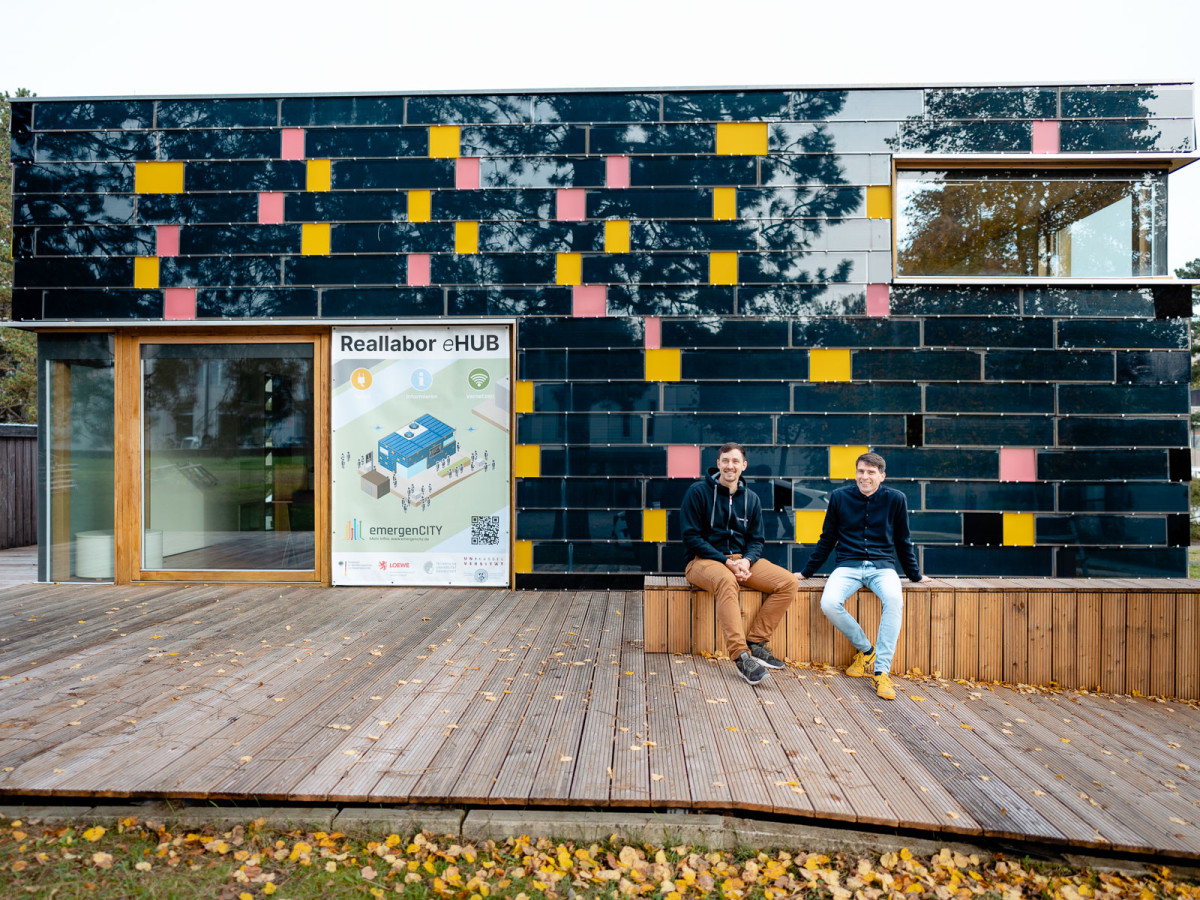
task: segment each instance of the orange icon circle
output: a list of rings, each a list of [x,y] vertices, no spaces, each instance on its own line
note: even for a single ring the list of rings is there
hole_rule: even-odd
[[[361,390],[366,390],[371,386],[372,378],[370,371],[365,368],[358,368],[351,374],[350,381],[351,385],[356,389]]]

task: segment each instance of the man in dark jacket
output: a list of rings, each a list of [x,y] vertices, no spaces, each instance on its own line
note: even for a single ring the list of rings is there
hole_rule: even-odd
[[[821,610],[848,639],[857,651],[846,671],[849,676],[863,677],[870,665],[878,697],[894,701],[896,692],[888,675],[902,623],[903,594],[897,570],[897,558],[911,582],[929,582],[934,579],[921,575],[917,558],[910,536],[905,494],[882,485],[885,478],[885,459],[876,453],[864,453],[856,459],[856,485],[839,488],[831,494],[818,544],[798,577],[805,580],[813,575],[836,546],[835,568],[822,591]],[[876,643],[873,647],[858,622],[845,609],[846,600],[865,585],[881,599],[882,611]]]
[[[797,596],[798,582],[792,573],[762,558],[764,532],[760,500],[740,478],[747,465],[745,449],[738,443],[725,443],[719,450],[718,464],[704,480],[696,482],[686,491],[681,508],[681,522],[686,564],[685,577],[691,583],[715,595],[717,620],[725,637],[727,653],[743,679],[754,686],[761,682],[771,670],[785,667],[765,645]],[[748,632],[744,633],[738,592],[740,585],[768,594]]]

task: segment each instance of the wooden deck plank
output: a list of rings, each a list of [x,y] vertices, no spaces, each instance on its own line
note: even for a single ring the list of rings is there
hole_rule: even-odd
[[[482,730],[467,733],[476,740],[473,749],[461,766],[448,794],[458,802],[487,804],[512,743],[539,688],[539,672],[546,658],[553,650],[555,636],[561,633],[572,606],[570,593],[546,592],[539,595],[541,604],[548,612],[540,626],[527,625],[514,631],[505,644],[514,649],[505,660],[505,672],[513,671],[508,664],[515,664],[515,673],[502,679],[503,687],[497,692],[483,695],[474,701],[479,715],[485,718]]]
[[[1028,746],[1011,737],[1015,723],[1005,719],[1013,713],[1005,707],[999,688],[995,694],[986,688],[979,690],[948,685],[936,696],[939,712],[972,727],[972,736],[979,738],[985,748],[1006,748],[1003,752],[990,754],[979,748],[972,748],[972,756],[991,773],[989,777],[1017,795],[1020,809],[1028,808],[1071,843],[1092,846],[1110,846],[1114,837],[1120,840],[1126,838],[1126,830],[1114,830],[1106,815],[1091,806],[1082,798],[1068,794],[1051,783],[1055,780],[1032,743]]]
[[[1166,835],[1161,826],[1144,818],[1128,801],[1130,793],[1113,792],[1109,786],[1121,777],[1110,774],[1111,765],[1091,759],[1061,741],[1061,728],[1029,713],[1023,716],[1012,715],[1000,723],[1000,728],[1007,728],[1011,742],[1024,751],[1010,756],[1039,757],[1049,746],[1056,749],[1052,768],[1046,763],[1043,789],[1096,828],[1099,835],[1097,846],[1108,845],[1117,850],[1130,850],[1151,835],[1165,849],[1187,849],[1175,837]],[[999,692],[982,692],[983,704],[974,711],[982,717],[982,710],[1008,712],[997,706],[1004,702]]]
[[[1102,617],[1102,603],[1100,594],[1093,591],[1079,591],[1074,593],[1077,613],[1076,617],[1079,646],[1097,648],[1089,652],[1076,652],[1078,686],[1085,689],[1098,690],[1102,680],[1104,667],[1103,644],[1101,637]]]
[[[845,676],[824,674],[808,669],[803,680],[797,679],[797,689],[780,693],[786,700],[792,713],[808,735],[814,752],[819,756],[829,775],[829,781],[812,798],[817,809],[827,806],[844,809],[840,799],[853,810],[854,821],[894,827],[899,821],[893,808],[875,787],[854,754],[846,754],[837,729],[841,726],[832,699],[819,683],[823,679]],[[824,799],[827,793],[834,795],[829,802]],[[834,785],[841,797],[836,796]]]
[[[979,596],[979,678],[988,681],[1000,681],[1006,677],[1003,651],[1005,635],[1004,624],[1004,601],[1002,593],[997,591],[980,591]]]
[[[569,794],[572,799],[606,803],[610,796],[616,737],[616,714],[618,683],[623,676],[621,653],[626,641],[626,629],[629,607],[638,603],[637,593],[618,592],[609,596],[603,630],[596,652],[596,666],[593,672],[580,739],[580,745]],[[665,654],[651,654],[657,658]]]
[[[979,833],[980,829],[967,812],[946,793],[936,779],[930,777],[923,760],[914,758],[888,728],[880,727],[879,719],[887,702],[876,697],[872,683],[868,678],[856,679],[841,674],[812,680],[812,689],[817,695],[825,728],[832,729],[829,751],[846,753],[862,771],[898,821],[920,823],[924,827],[942,831],[951,830],[964,833]]]
[[[689,807],[691,800],[681,715],[675,701],[676,692],[671,680],[675,656],[668,654],[647,654],[645,660],[648,724],[648,737],[653,743],[649,756],[651,804],[655,807]]]
[[[895,672],[905,672],[914,671],[921,674],[931,674],[931,591],[909,591],[904,594],[905,604],[909,609],[910,622],[921,623],[919,627],[903,629],[901,639],[906,645],[907,655],[903,662],[904,668],[892,667]]]
[[[939,590],[928,590],[930,613],[930,673],[938,675],[945,673],[956,673],[956,597],[953,591]]]
[[[1006,591],[1003,594],[1003,673],[1001,680],[1011,683],[1028,683],[1028,663],[1027,652],[1030,626],[1026,592]]]
[[[1200,695],[1200,615],[1196,614],[1199,599],[1194,593],[1176,592],[1175,646],[1176,650],[1176,696],[1192,698]]]
[[[709,720],[708,705],[697,676],[691,675],[696,666],[705,663],[702,658],[685,655],[672,657],[669,676],[680,718],[683,754],[686,762],[687,775],[693,807],[705,809],[729,809],[733,796],[720,764],[716,736]]]
[[[1150,599],[1146,594],[1131,592],[1125,595],[1126,599],[1124,650],[1126,660],[1150,660],[1151,643],[1150,634]],[[1135,693],[1145,696],[1150,694],[1150,673],[1147,668],[1127,663],[1125,669],[1125,682],[1120,691],[1122,693]]]
[[[568,673],[560,661],[565,654],[563,646],[574,646],[571,633],[579,634],[589,606],[590,595],[581,591],[569,594],[569,612],[560,630],[544,647],[544,657],[539,663],[535,693],[510,745],[508,753],[496,777],[496,783],[490,794],[492,803],[503,804],[528,802],[532,788],[532,775],[540,761],[562,698]]]
[[[1124,594],[1115,594],[1110,592],[1101,595],[1101,648],[1102,664],[1099,685],[1102,690],[1115,693],[1124,693],[1126,689],[1126,662],[1127,656],[1126,635],[1126,602]]]
[[[1178,696],[1176,689],[1176,601],[1174,593],[1161,592],[1150,595],[1149,624],[1150,666],[1148,694],[1152,696],[1165,697]]]
[[[531,650],[530,645],[521,646],[521,634],[526,629],[540,630],[550,614],[552,605],[524,597],[521,602],[513,607],[507,618],[500,626],[489,648],[491,659],[479,667],[486,677],[470,698],[457,721],[446,726],[454,735],[439,748],[405,798],[385,794],[378,782],[367,796],[373,802],[401,802],[406,799],[449,803],[454,797],[454,788],[469,760],[477,750],[481,738],[488,728],[500,702],[508,693],[524,667],[531,663],[525,657]]]
[[[646,682],[645,655],[628,640],[622,641],[618,681],[614,740],[612,759],[613,775],[609,793],[610,802],[636,806],[648,806],[650,802],[650,750],[649,726],[645,687]],[[640,629],[640,609],[634,604],[626,609],[626,634],[637,634]]]
[[[376,786],[386,783],[379,793],[406,797],[443,743],[453,735],[448,725],[456,723],[484,680],[482,663],[491,659],[487,647],[518,604],[512,592],[497,590],[485,595],[479,605],[468,609],[452,639],[445,641],[412,671],[422,681],[422,689],[401,700],[396,691],[389,700],[383,692],[361,698],[341,712],[342,724],[351,726],[333,751],[302,776],[289,792],[298,797],[345,803],[375,793]],[[405,729],[381,726],[381,722],[405,722]],[[384,692],[392,687],[391,682],[378,681]]]
[[[1049,684],[1053,679],[1053,638],[1052,629],[1054,620],[1053,595],[1047,591],[1031,591],[1026,594],[1028,641],[1026,654],[1027,660],[1025,681],[1032,684]]]
[[[980,594],[974,591],[954,591],[954,609],[955,634],[954,661],[958,677],[974,681],[980,677]]]
[[[1055,592],[1051,596],[1053,631],[1051,652],[1052,656],[1051,678],[1058,686],[1070,688],[1080,688],[1079,659],[1078,601],[1074,593]]]

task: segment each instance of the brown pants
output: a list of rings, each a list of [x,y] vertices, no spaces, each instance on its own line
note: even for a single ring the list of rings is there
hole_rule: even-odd
[[[770,638],[797,596],[798,582],[794,574],[764,559],[757,560],[751,567],[749,578],[740,584],[725,563],[707,559],[696,558],[689,562],[685,570],[685,578],[692,584],[714,595],[717,621],[725,638],[727,655],[736,660],[740,654],[748,651],[747,642],[764,643]],[[744,633],[738,591],[741,586],[768,594],[763,603],[748,632]]]

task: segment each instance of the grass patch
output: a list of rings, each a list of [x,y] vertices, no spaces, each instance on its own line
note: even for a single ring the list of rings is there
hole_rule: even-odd
[[[664,847],[609,841],[586,844],[523,836],[473,845],[423,833],[362,838],[336,833],[273,830],[261,819],[231,828],[169,829],[164,823],[127,818],[115,825],[40,825],[36,821],[0,820],[0,896],[50,898],[55,900],[151,898],[241,900],[304,900],[334,897],[460,898],[466,900],[501,897],[517,900],[608,898],[645,896],[673,900],[704,897],[775,898],[798,897],[919,898],[983,896],[1006,897],[1196,897],[1200,888],[1160,866],[1139,877],[1006,858],[969,856],[946,849],[924,859],[904,850],[863,858],[801,848],[716,852],[689,846]]]

